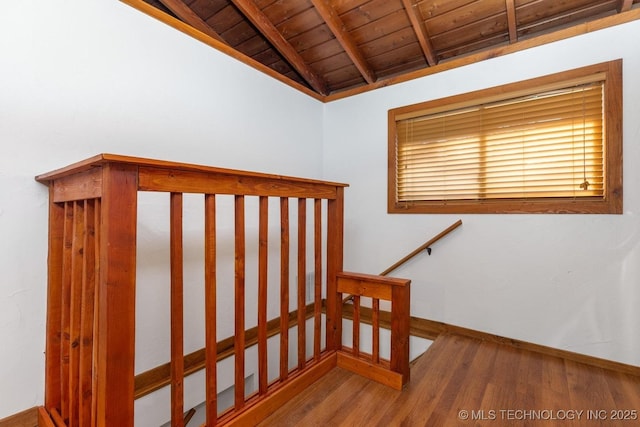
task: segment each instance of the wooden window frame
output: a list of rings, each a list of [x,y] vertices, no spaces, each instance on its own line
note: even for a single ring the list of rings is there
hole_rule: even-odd
[[[622,59],[611,61],[532,79],[388,110],[388,213],[570,213],[593,214],[621,214],[623,208],[622,137]],[[604,180],[605,188],[603,198],[546,198],[427,201],[398,201],[397,194],[396,122],[405,118],[447,111],[493,101],[508,99],[513,97],[540,93],[551,88],[559,88],[571,82],[588,80],[595,75],[604,75],[604,89],[603,112],[605,133],[603,137],[605,175]]]

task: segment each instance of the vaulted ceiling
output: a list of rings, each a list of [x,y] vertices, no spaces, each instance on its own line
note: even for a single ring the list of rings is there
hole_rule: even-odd
[[[608,19],[607,26],[640,18],[640,0],[226,0],[122,0],[271,75],[320,99],[346,96],[422,75],[428,71],[467,57],[471,62],[504,53],[508,47],[528,47],[527,41],[535,40],[539,44],[591,31],[590,24]]]

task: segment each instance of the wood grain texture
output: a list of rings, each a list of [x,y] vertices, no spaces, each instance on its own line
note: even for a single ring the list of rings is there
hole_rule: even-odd
[[[574,213],[597,214],[622,214],[622,144],[621,131],[623,118],[621,112],[622,86],[621,59],[618,59],[530,79],[397,108],[388,111],[388,213],[494,213],[548,213],[567,214]],[[577,83],[604,82],[605,97],[603,108],[606,132],[604,141],[606,180],[604,195],[596,197],[533,197],[496,199],[486,198],[480,200],[470,199],[454,199],[444,202],[433,200],[399,200],[396,194],[398,187],[396,148],[398,144],[396,124],[402,120],[497,101],[536,94],[549,90],[568,88]]]
[[[62,312],[60,329],[61,339],[60,357],[61,365],[61,399],[60,406],[56,408],[63,419],[69,419],[71,381],[72,382],[70,366],[71,340],[71,303],[72,289],[71,285],[73,274],[72,266],[73,252],[73,244],[74,202],[66,202],[65,207],[63,250],[62,266],[61,299],[61,306]]]
[[[53,189],[52,202],[62,202],[97,198],[101,197],[102,191],[102,172],[101,168],[93,168],[75,175],[64,177],[55,181],[53,185]]]
[[[185,375],[187,376],[200,370],[206,368],[209,353],[218,362],[234,355],[234,350],[235,336],[231,336],[217,342],[212,349],[207,349],[203,348],[185,355]],[[137,399],[162,388],[170,383],[171,379],[170,370],[170,362],[148,370],[136,375],[135,380],[135,398]],[[270,320],[267,324],[267,337],[269,338],[280,334],[282,323],[282,318],[278,317]],[[245,330],[245,342],[244,347],[247,348],[257,344],[258,340],[258,326]],[[296,310],[285,314],[284,322],[286,331],[297,324],[298,315]],[[312,318],[314,306],[309,304],[305,309],[306,315],[306,320]],[[282,380],[286,379],[288,375],[288,366],[285,370],[285,375],[280,375]]]
[[[97,339],[97,421],[97,426],[132,425],[134,417],[134,365],[135,343],[135,292],[136,274],[137,168],[131,165],[121,164],[107,164],[103,171],[103,190],[100,238],[100,272],[98,288]],[[117,268],[107,268],[107,266],[117,266]]]
[[[640,367],[623,363],[546,346],[488,333],[441,322],[411,316],[410,321],[410,335],[435,341],[441,334],[455,334],[473,338],[507,345],[535,353],[557,357],[598,368],[614,371],[634,376],[640,376]],[[391,313],[387,311],[380,311],[379,318],[380,327],[391,329]],[[372,310],[366,307],[361,307],[361,323],[372,324]],[[353,308],[351,304],[344,304],[343,309],[344,319],[353,319]]]
[[[276,57],[275,61],[285,66],[283,67],[271,66],[267,65],[260,61],[261,58],[257,56],[256,59],[244,53],[239,49],[237,50],[202,32],[183,22],[175,17],[165,13],[142,0],[122,0],[123,2],[148,15],[224,53],[229,56],[250,66],[316,99],[321,99],[320,95],[305,84],[303,79],[299,77],[291,67],[278,57],[278,53],[273,51],[265,53],[270,57]],[[288,71],[283,74],[275,70],[282,67]],[[215,17],[214,16],[206,21],[211,24]],[[262,44],[266,45],[266,41],[262,39]],[[222,36],[226,38],[228,36],[223,33]],[[242,27],[242,25],[236,25],[236,27]],[[224,19],[218,19],[224,22]],[[258,52],[262,53],[262,49]]]
[[[162,4],[172,11],[177,16],[183,21],[212,38],[224,43],[224,41],[217,32],[216,32],[190,8],[181,0],[160,0]]]
[[[325,81],[319,76],[315,72],[304,60],[296,50],[284,36],[282,30],[279,30],[256,5],[253,0],[231,0],[242,12],[263,34],[269,41],[287,60],[296,71],[304,78],[306,82],[318,92],[325,95],[329,92]]]
[[[409,365],[410,297],[410,281],[406,279],[391,278],[384,276],[380,276],[341,272],[337,278],[337,289],[339,293],[347,293],[351,294],[352,345],[349,349],[342,344],[341,351],[338,360],[340,366],[400,390],[408,382],[410,374]],[[391,312],[389,316],[391,359],[390,363],[383,363],[379,356],[379,332],[380,316],[378,299],[383,299],[391,302]],[[373,324],[373,337],[372,354],[360,353],[360,331],[361,323],[360,318],[361,310],[368,312],[368,323]],[[361,296],[373,298],[372,309],[361,307]],[[343,307],[341,303],[341,312]]]
[[[346,278],[338,277],[338,292],[355,295],[359,295],[381,299],[386,300],[391,300],[391,288],[387,286],[382,286],[363,280],[356,278],[344,277]]]
[[[99,269],[99,264],[97,259],[99,242],[98,227],[100,223],[100,199],[85,200],[84,219],[85,228],[84,233],[84,247],[82,273],[81,309],[79,345],[80,349],[79,370],[80,374],[79,383],[80,391],[79,400],[79,416],[78,421],[80,426],[89,425],[94,421],[95,410],[94,387],[94,359],[96,350],[94,337],[96,286],[96,274]]]
[[[339,0],[276,1],[240,0],[192,1],[166,0],[122,0],[128,4],[205,43],[317,99],[327,102],[426,75],[492,58],[505,52],[514,52],[592,31],[598,27],[615,25],[637,19],[640,11],[638,0],[534,0],[475,0]],[[174,11],[169,13],[164,4]]]
[[[239,410],[245,405],[245,312],[245,260],[246,253],[245,204],[244,196],[235,196],[235,263],[234,298],[234,318],[235,338],[234,342],[235,378],[235,388],[234,409]]]
[[[48,416],[43,407],[35,407],[20,412],[10,416],[0,419],[0,427],[37,427],[39,423],[38,419],[41,414],[45,416],[45,423]],[[44,427],[53,427],[53,424],[49,418],[49,424],[41,423],[40,425]]]
[[[259,393],[263,394],[267,392],[268,380],[268,369],[267,328],[268,286],[268,199],[265,197],[260,197],[259,202],[259,240],[258,307],[258,355],[259,377]]]
[[[32,425],[32,422],[21,424],[16,424],[13,426],[10,424],[5,425],[0,422],[3,427],[15,427],[19,426],[24,427],[36,427],[34,426],[43,427],[56,427],[53,421],[49,415],[44,407],[38,407],[37,410],[37,423]]]
[[[530,426],[616,426],[637,425],[638,420],[618,421],[610,419],[612,414],[622,414],[626,411],[640,411],[640,377],[586,365],[559,357],[532,352],[505,344],[445,333],[438,337],[425,354],[417,359],[411,367],[412,380],[401,393],[337,367],[264,420],[259,426],[321,425],[326,426],[351,426],[355,425],[380,426]],[[574,419],[525,421],[523,416],[562,416],[562,411],[573,411]],[[598,414],[607,416],[606,420],[593,419]]]
[[[380,345],[380,310],[379,299],[373,298],[372,301],[371,314],[372,336],[372,361],[375,363],[379,363],[380,359],[379,349]]]
[[[402,379],[402,385],[406,384],[410,379],[409,361],[410,307],[410,283],[407,282],[405,286],[396,286],[392,288],[391,336],[390,340],[391,352],[390,368],[393,372],[401,374]]]
[[[61,403],[62,376],[61,365],[62,338],[61,334],[62,316],[62,275],[65,214],[65,208],[63,204],[53,203],[53,188],[49,187],[50,196],[49,209],[49,226],[48,258],[47,267],[48,271],[47,302],[46,333],[47,338],[45,352],[45,407],[50,408],[59,407]]]
[[[146,191],[169,191],[191,193],[205,193],[283,197],[308,197],[335,198],[335,187],[309,182],[299,182],[276,178],[266,178],[250,176],[242,177],[215,173],[140,167],[139,189]]]
[[[517,30],[517,26],[515,4],[515,0],[505,0],[507,14],[509,37],[510,43],[514,43],[517,42],[518,35]]]
[[[437,65],[408,72],[401,75],[393,75],[386,78],[379,78],[376,82],[366,86],[347,89],[321,98],[325,102],[330,102],[384,87],[397,84],[460,67],[489,59],[498,57],[581,35],[640,19],[640,9],[633,9],[626,12],[560,29],[551,33],[538,35],[530,38],[521,38],[518,42],[485,49],[481,51],[440,62]]]
[[[301,197],[298,201],[298,214],[297,229],[298,241],[297,246],[298,250],[297,259],[297,305],[298,313],[297,336],[297,363],[298,369],[303,369],[306,362],[306,325],[303,309],[306,303],[306,250],[307,241],[306,236],[307,232],[306,227],[306,214],[307,200]]]
[[[206,425],[215,427],[217,419],[217,307],[216,271],[217,269],[216,258],[216,196],[208,193],[205,197],[205,297],[205,348],[206,390],[205,395]]]
[[[84,264],[85,246],[85,202],[75,202],[73,209],[73,246],[71,258],[72,272],[71,280],[70,321],[70,340],[71,348],[69,354],[69,369],[70,373],[69,396],[69,425],[80,425],[80,416],[81,396],[80,392],[82,372],[80,371],[81,347],[81,337],[80,333],[83,304],[82,303]],[[92,376],[91,365],[88,365],[89,371],[83,374]]]
[[[617,11],[620,12],[626,12],[630,10],[632,6],[633,0],[618,0],[618,4]]]
[[[339,351],[337,361],[338,367],[342,368],[360,375],[397,390],[401,390],[404,384],[403,375],[394,372],[391,372],[383,367],[379,364],[375,364],[363,358],[359,358],[357,354],[350,354],[349,352]]]
[[[326,323],[326,346],[328,350],[335,350],[340,347],[342,332],[342,294],[337,291],[337,274],[343,270],[344,216],[344,188],[336,188],[337,196],[335,200],[328,200],[327,221],[327,278]]]
[[[45,409],[55,425],[133,425],[134,398],[171,383],[171,425],[184,425],[184,377],[206,366],[208,375],[206,399],[210,414],[208,424],[216,424],[216,361],[234,355],[235,404],[221,419],[243,418],[239,412],[262,413],[273,405],[272,398],[287,384],[284,377],[268,383],[267,338],[297,325],[299,336],[297,369],[289,370],[287,362],[282,364],[285,378],[298,385],[303,377],[314,377],[336,363],[333,352],[324,350],[321,333],[323,258],[324,234],[322,206],[325,200],[338,202],[327,205],[327,219],[343,221],[342,186],[319,181],[221,169],[107,154],[103,154],[37,177],[39,181],[51,185],[52,219],[51,258],[56,264],[49,272],[58,276],[51,282],[54,304],[50,314],[48,348],[56,353],[46,369],[54,378],[48,384],[51,406]],[[134,377],[137,191],[166,191],[170,196],[171,362]],[[207,313],[206,348],[184,356],[183,191],[203,193],[205,201],[205,296]],[[216,343],[216,220],[215,193],[223,194],[233,194],[235,203],[234,237],[234,336]],[[283,287],[286,291],[283,318],[267,322],[269,197],[280,197]],[[247,232],[245,201],[247,195],[259,195],[258,291],[258,327],[245,330],[247,306],[245,285],[246,273]],[[258,343],[259,391],[247,393],[244,386],[246,349]],[[342,266],[342,223],[326,227],[333,240],[325,245],[338,251],[339,259],[328,253],[334,273]],[[297,254],[289,254],[289,199],[297,199]],[[315,269],[313,303],[306,305],[307,259],[311,257]],[[305,322],[313,317],[313,357],[307,360]],[[62,203],[54,202],[55,189],[62,182],[75,196]],[[289,255],[298,256],[297,283],[289,283]],[[296,292],[297,311],[289,313],[288,291]],[[313,228],[313,247],[307,243],[308,226]],[[310,215],[307,207],[313,199],[313,211]]]
[[[183,257],[183,193],[170,193],[170,200],[170,290],[171,354],[171,421],[173,427],[181,427],[185,424],[183,420],[184,408],[184,299],[183,272],[184,268]]]
[[[354,356],[357,357],[359,356],[360,339],[360,298],[359,294],[352,296],[353,308],[352,331],[352,346],[351,348]],[[344,342],[343,347],[344,349]]]
[[[57,410],[53,409],[50,413],[50,418],[53,423],[56,427],[67,427],[67,425],[65,421]],[[49,424],[48,423],[48,419],[47,421],[45,417],[45,425]]]
[[[302,372],[298,371],[291,374],[290,381],[283,383],[283,385],[274,387],[270,393],[269,399],[264,401],[262,405],[252,405],[236,417],[228,419],[223,416],[220,420],[220,424],[243,427],[248,426],[255,426],[262,420],[282,406],[285,402],[289,402],[296,396],[298,396],[311,385],[319,380],[336,367],[336,352],[325,353],[319,362],[311,361],[306,369]]]
[[[433,66],[437,64],[438,60],[429,36],[424,26],[423,20],[418,15],[417,5],[414,5],[411,0],[402,0],[403,5],[411,22],[412,26],[420,45],[429,66]]]
[[[279,351],[280,357],[280,373],[279,375],[281,379],[286,379],[288,375],[288,350],[289,324],[287,320],[289,308],[289,262],[290,246],[289,241],[290,237],[289,224],[289,199],[283,196],[280,200],[280,225],[281,229],[280,238],[280,301],[280,347]]]
[[[421,253],[425,250],[430,248],[430,246],[451,232],[458,227],[462,225],[462,220],[458,220],[450,226],[448,227],[404,257],[380,273],[381,276],[385,276],[399,267],[415,256]]]
[[[314,358],[318,361],[321,351],[321,339],[322,327],[321,323],[323,302],[322,301],[322,247],[323,243],[322,230],[322,199],[315,199],[314,202]]]
[[[95,168],[99,169],[108,164],[126,164],[140,167],[140,174],[144,175],[147,171],[172,170],[201,173],[217,177],[226,176],[232,176],[237,178],[241,181],[245,178],[260,178],[271,182],[294,183],[298,185],[317,185],[325,188],[337,186],[342,187],[349,186],[346,184],[336,183],[305,178],[287,176],[257,172],[224,168],[195,164],[137,157],[106,153],[101,153],[89,158],[76,162],[64,167],[36,176],[36,181],[47,184],[68,176],[82,173]]]
[[[354,41],[351,36],[346,30],[346,26],[338,15],[336,11],[327,0],[311,0],[317,11],[329,27],[346,53],[360,72],[367,83],[373,83],[376,79],[375,72],[371,69],[359,48]]]
[[[80,342],[81,310],[82,312],[81,302],[83,277],[84,241],[84,202],[73,202],[73,219],[71,265],[70,301],[69,306],[70,309],[69,340],[70,347],[69,352],[69,396],[68,423],[72,426],[79,425],[79,402],[80,378],[81,374],[80,369]]]

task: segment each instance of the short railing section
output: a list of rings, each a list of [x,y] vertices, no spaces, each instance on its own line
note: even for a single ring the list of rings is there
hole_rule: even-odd
[[[344,184],[107,154],[102,154],[35,178],[50,187],[45,401],[39,412],[41,426],[134,426],[134,399],[168,385],[171,391],[171,426],[183,426],[191,408],[185,407],[185,377],[204,368],[205,380],[203,395],[207,426],[256,424],[296,394],[335,367],[341,366],[399,389],[409,380],[409,281],[343,272],[343,236]],[[149,374],[135,376],[138,197],[140,192],[165,192],[169,209],[169,222],[170,362]],[[185,253],[185,194],[201,197],[203,228],[204,348],[185,356]],[[373,350],[369,353],[362,352],[357,331],[351,344],[342,343],[342,293],[354,295],[354,318],[360,308],[360,298],[370,298],[373,312]],[[221,198],[233,199],[232,283],[221,283],[219,252],[224,232],[216,221],[225,205],[217,201]],[[233,404],[228,408],[218,408],[218,365],[221,358],[234,357]],[[380,357],[379,324],[375,321],[380,301],[391,301],[390,361]],[[257,389],[245,390],[247,350],[257,347]],[[221,312],[233,317],[233,334],[220,340],[219,321]],[[223,286],[233,288],[233,303],[226,307],[217,297]],[[267,340],[278,335],[278,351],[271,351]],[[248,269],[256,271],[257,280],[249,280]],[[248,320],[247,312],[255,313],[255,324]],[[279,307],[275,317],[272,313],[274,305]],[[275,239],[271,230],[280,229]],[[274,264],[279,271],[274,281]],[[354,331],[360,327],[355,319]]]
[[[351,294],[353,303],[352,320],[352,342],[350,347],[343,343],[338,352],[338,365],[364,376],[399,390],[403,388],[410,378],[409,364],[410,280],[362,274],[342,272],[338,274],[337,286],[341,299],[343,293]],[[391,302],[390,318],[390,360],[381,357],[380,346],[380,300]],[[369,298],[371,319],[371,352],[367,353],[361,350],[361,339],[360,332],[362,324],[360,320],[361,300]],[[339,318],[343,317],[341,304]]]

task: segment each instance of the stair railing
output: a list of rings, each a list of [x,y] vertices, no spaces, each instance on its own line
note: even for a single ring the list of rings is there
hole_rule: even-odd
[[[165,192],[169,202],[170,252],[170,352],[171,426],[184,427],[186,377],[190,364],[184,353],[185,324],[183,207],[183,193],[200,194],[203,200],[204,232],[204,265],[205,345],[204,352],[206,425],[253,425],[340,363],[363,374],[362,354],[350,352],[342,343],[342,292],[390,300],[396,309],[391,359],[387,365],[375,352],[371,362],[380,366],[375,370],[383,381],[398,387],[408,380],[409,281],[342,274],[344,184],[114,155],[103,154],[35,178],[50,187],[47,322],[44,407],[39,409],[40,426],[133,426],[136,389],[134,363],[135,343],[138,192]],[[216,266],[219,228],[215,218],[223,206],[217,200],[222,196],[231,198],[234,218],[233,263],[233,288],[233,313],[257,312],[255,344],[249,339],[246,315],[234,315],[234,335],[230,343],[234,359],[234,403],[225,411],[217,407],[217,367],[219,355],[216,310],[230,310],[217,302],[218,276]],[[279,371],[273,379],[267,369],[271,354],[267,351],[269,298],[275,294],[279,305]],[[269,224],[279,224],[279,280],[271,280],[267,270],[271,253]],[[245,390],[245,353],[253,345],[257,345],[257,390]],[[307,265],[313,265],[311,313],[307,313]],[[256,261],[257,284],[247,280],[247,263]],[[247,240],[256,239],[258,247],[256,257],[248,257]],[[291,332],[290,307],[295,307],[295,336]],[[296,355],[289,361],[289,341],[296,341]],[[257,293],[257,307],[248,305],[247,294]],[[248,200],[256,201],[256,211],[247,216]],[[272,218],[269,201],[280,210],[277,220]],[[295,205],[297,214],[290,219],[290,203]],[[290,231],[296,237],[295,250],[290,242]],[[257,218],[257,226],[247,225],[251,217]]]
[[[431,246],[457,228],[462,225],[462,221],[458,220],[441,232],[436,235],[404,257],[380,273],[379,276],[386,276],[393,271],[411,259],[425,250],[427,250],[428,254],[431,255]],[[353,295],[349,294],[343,298],[343,304],[353,301]]]
[[[384,277],[417,255],[421,253],[425,250],[427,250],[428,254],[431,255],[431,246],[438,241],[453,231],[457,228],[462,225],[462,220],[458,220],[453,224],[448,227],[429,240],[395,263],[379,274]]]

